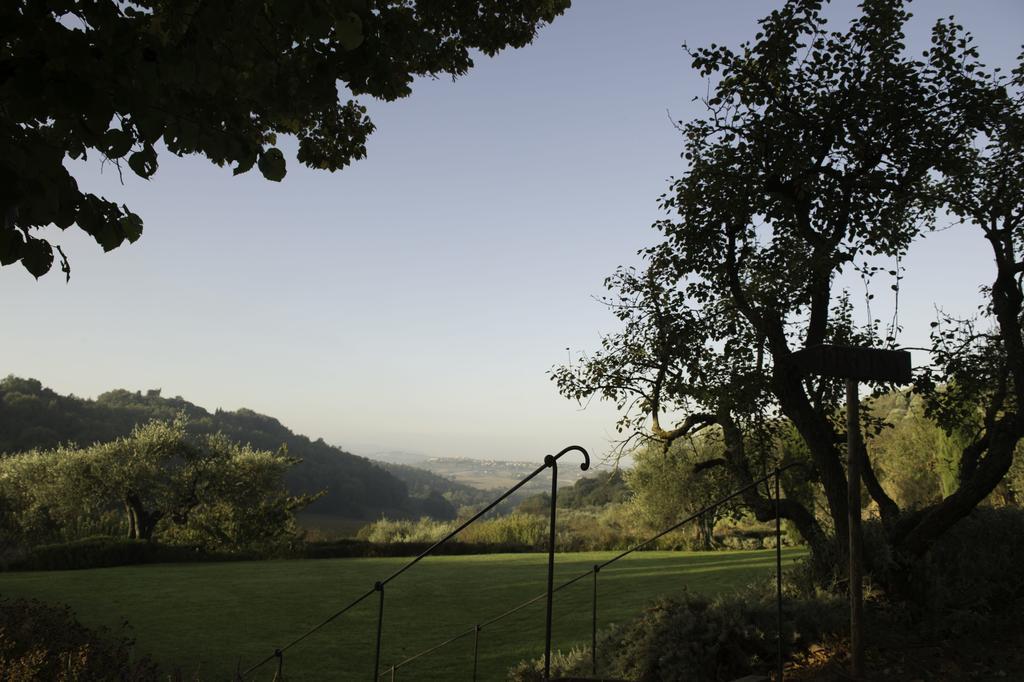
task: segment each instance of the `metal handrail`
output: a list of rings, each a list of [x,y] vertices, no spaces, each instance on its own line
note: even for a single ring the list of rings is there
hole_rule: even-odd
[[[602,569],[649,545],[664,536],[701,517],[755,487],[774,479],[776,552],[777,624],[777,680],[783,680],[782,600],[781,518],[779,506],[781,497],[780,474],[785,471],[805,464],[797,462],[776,468],[772,472],[737,489],[642,542],[632,546],[606,561],[595,565],[590,569],[513,607],[506,611],[434,646],[430,647],[391,666],[385,674],[389,673],[393,676],[402,667],[428,654],[438,650],[473,633],[478,637],[483,629],[510,616],[542,599],[576,583],[593,574],[592,639],[591,653],[592,673],[596,676],[597,626],[597,576]],[[478,646],[474,646],[473,681],[477,679]],[[545,662],[545,679],[549,678],[549,648]]]
[[[384,579],[376,582],[372,588],[304,633],[238,675],[237,679],[242,680],[251,673],[277,658],[279,674],[283,668],[283,654],[376,592],[379,596],[374,672],[373,681],[381,677],[379,670],[384,610],[384,587],[406,571],[456,536],[466,528],[516,492],[546,469],[552,469],[551,522],[549,541],[547,625],[546,634],[546,668],[549,664],[550,650],[553,570],[556,511],[555,506],[557,491],[557,461],[568,452],[578,452],[585,458],[579,467],[585,472],[590,466],[590,454],[580,445],[569,445],[554,455],[546,455],[543,464],[481,510]],[[441,648],[446,642],[435,648]]]

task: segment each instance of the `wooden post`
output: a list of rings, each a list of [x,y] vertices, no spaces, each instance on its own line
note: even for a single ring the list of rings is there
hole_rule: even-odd
[[[851,675],[856,681],[862,679],[864,668],[863,613],[863,548],[861,524],[861,488],[862,464],[860,456],[862,446],[859,419],[858,383],[856,379],[846,379],[847,412],[848,484],[849,570],[850,635]]]
[[[864,670],[863,614],[863,546],[860,510],[862,469],[861,453],[863,449],[859,421],[858,381],[877,381],[904,384],[911,382],[911,360],[909,352],[885,349],[827,345],[807,347],[793,354],[794,365],[804,373],[846,379],[847,421],[848,532],[851,675],[854,680],[863,680]]]

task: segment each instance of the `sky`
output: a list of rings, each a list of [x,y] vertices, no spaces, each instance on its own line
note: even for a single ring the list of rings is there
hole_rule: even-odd
[[[656,204],[670,177],[683,171],[680,136],[670,122],[697,117],[707,85],[691,68],[680,45],[737,44],[756,33],[756,20],[781,3],[759,1],[578,0],[528,47],[481,59],[465,78],[417,81],[411,97],[392,103],[365,101],[377,128],[368,145],[368,158],[335,174],[303,168],[292,158],[282,184],[266,182],[255,172],[238,177],[197,157],[160,156],[160,170],[149,182],[94,161],[72,167],[82,187],[127,204],[146,221],[142,240],[107,253],[75,229],[53,235],[73,261],[69,285],[57,270],[37,282],[20,267],[0,267],[2,373],[33,377],[60,392],[91,398],[112,388],[161,389],[212,410],[246,407],[276,417],[293,430],[363,455],[396,450],[439,456],[534,460],[576,442],[601,457],[616,439],[614,406],[592,402],[586,409],[559,396],[548,375],[552,367],[598,347],[602,334],[616,331],[616,321],[596,299],[616,266],[639,263],[636,251],[658,240],[651,223],[662,216]],[[937,302],[950,312],[969,314],[980,301],[976,289],[991,278],[990,259],[978,235],[964,225],[931,236],[907,258],[900,307],[906,346],[924,345]],[[928,28],[937,17],[955,14],[976,36],[986,63],[1010,67],[1020,50],[1024,5],[1017,0],[974,2],[918,0],[907,41],[918,52],[928,45]],[[828,11],[841,22],[852,16],[853,2],[841,2]],[[878,300],[875,317],[892,313]]]

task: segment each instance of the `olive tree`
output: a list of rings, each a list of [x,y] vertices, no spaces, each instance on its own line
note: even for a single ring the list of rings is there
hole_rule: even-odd
[[[631,502],[647,526],[654,531],[660,531],[679,522],[683,518],[705,509],[730,493],[734,482],[722,467],[706,467],[721,451],[720,438],[717,433],[706,431],[693,438],[677,439],[668,449],[651,444],[633,453],[633,466],[626,472],[626,480],[634,495]],[[709,550],[715,547],[714,531],[718,522],[737,513],[738,509],[734,501],[712,508],[694,520],[696,549]]]
[[[184,419],[169,422],[153,421],[136,427],[129,436],[83,448],[65,447],[8,456],[0,460],[0,496],[23,545],[58,540],[66,540],[111,531],[112,521],[120,516],[120,525],[129,539],[148,540],[158,539],[216,549],[233,550],[272,545],[295,534],[294,512],[309,504],[316,496],[291,496],[284,485],[285,473],[299,461],[282,452],[273,453],[238,444],[219,434],[191,437],[187,432]]]

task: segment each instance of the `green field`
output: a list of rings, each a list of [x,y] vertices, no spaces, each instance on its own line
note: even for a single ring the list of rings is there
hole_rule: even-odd
[[[27,596],[70,604],[84,624],[116,626],[127,619],[141,651],[153,655],[162,665],[205,680],[229,679],[238,663],[245,669],[352,600],[406,560],[386,558],[157,565],[76,571],[0,574],[0,595]],[[430,557],[388,585],[386,593],[382,664],[391,664],[495,615],[545,590],[546,554]],[[737,588],[774,573],[774,551],[721,552],[649,552],[632,555],[601,572],[599,604],[601,626],[630,617],[655,596],[687,589],[709,593]],[[378,599],[374,595],[285,654],[285,673],[293,680],[371,679]],[[503,679],[509,666],[543,652],[544,604],[543,600],[482,631],[480,639],[480,680]],[[556,594],[552,646],[565,650],[590,640],[591,584],[589,577]],[[399,671],[398,679],[433,680],[468,679],[471,673],[473,639],[469,636]],[[556,581],[567,579],[614,554],[603,552],[558,555]],[[270,664],[250,679],[269,680],[274,676]],[[784,560],[787,565],[803,554],[798,550],[785,550]]]

